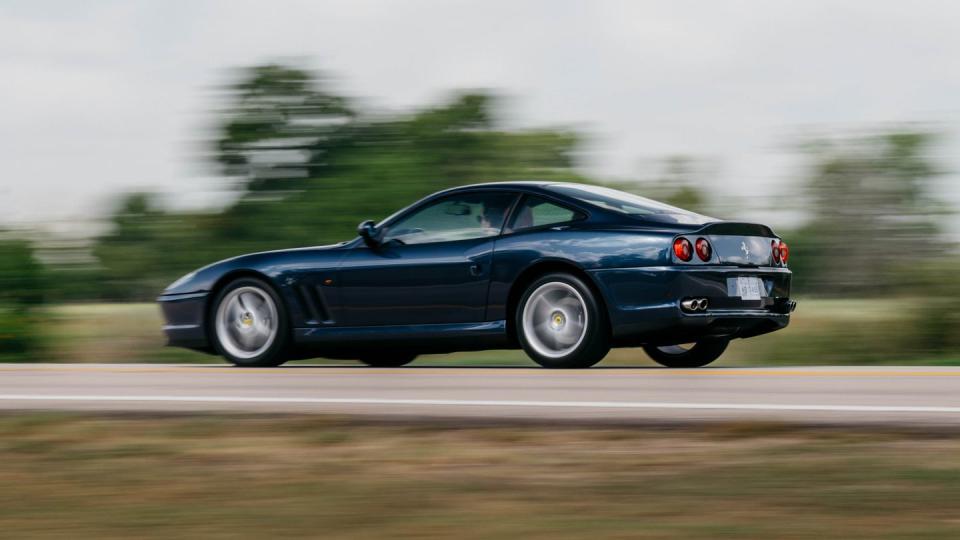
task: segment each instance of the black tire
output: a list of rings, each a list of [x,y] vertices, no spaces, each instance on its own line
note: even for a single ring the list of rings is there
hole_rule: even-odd
[[[550,273],[539,278],[529,285],[518,303],[514,317],[516,333],[521,346],[529,357],[544,368],[564,369],[589,368],[603,359],[610,350],[610,341],[608,317],[595,294],[587,284],[575,276],[565,273]],[[567,315],[564,311],[558,320],[561,328],[566,324],[568,316],[578,318],[578,325],[583,328],[579,341],[566,348],[552,349],[540,339],[534,329],[537,325],[525,325],[525,310],[535,292],[539,297],[546,286],[557,287],[560,294],[566,294],[571,290],[577,292],[564,300],[581,307],[575,308],[576,313]],[[562,308],[550,308],[560,312]],[[531,304],[531,311],[535,308]],[[580,314],[585,316],[579,319]]]
[[[223,288],[217,295],[209,307],[208,318],[208,327],[209,339],[217,353],[229,362],[240,367],[273,367],[281,365],[288,359],[287,355],[291,341],[289,319],[284,303],[272,286],[260,279],[248,277],[244,277],[233,281]],[[268,296],[274,304],[276,313],[275,334],[268,346],[253,356],[245,357],[231,352],[231,346],[223,341],[218,330],[218,314],[222,303],[231,296],[233,292],[242,288],[253,288]]]
[[[706,366],[721,356],[729,344],[729,339],[710,339],[696,342],[691,348],[686,349],[678,345],[674,346],[663,346],[659,347],[650,345],[644,346],[644,350],[648,356],[656,362],[666,367],[675,368],[696,368]]]
[[[384,352],[383,354],[374,356],[374,355],[360,357],[360,361],[372,367],[400,367],[411,363],[418,355],[411,353],[396,353]]]

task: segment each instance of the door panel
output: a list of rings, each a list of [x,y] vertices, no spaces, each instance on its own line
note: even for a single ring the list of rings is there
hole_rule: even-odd
[[[345,257],[339,274],[346,324],[353,326],[431,324],[484,321],[487,295],[494,243],[494,237],[469,240],[413,245],[388,244],[375,249],[359,245]]]

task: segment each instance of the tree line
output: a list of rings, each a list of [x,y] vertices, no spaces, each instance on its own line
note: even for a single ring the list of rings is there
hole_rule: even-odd
[[[359,220],[380,218],[426,194],[451,186],[501,179],[541,179],[601,183],[577,171],[575,158],[584,141],[577,132],[554,129],[509,130],[498,118],[495,96],[481,92],[459,93],[442,103],[392,115],[366,110],[360,101],[332,92],[326,78],[298,65],[264,65],[246,68],[222,91],[221,102],[215,113],[216,138],[207,145],[206,156],[228,180],[230,205],[218,210],[185,212],[165,209],[154,193],[126,194],[109,218],[109,231],[94,239],[90,251],[94,262],[21,265],[0,270],[4,284],[19,283],[25,273],[36,277],[26,287],[47,301],[149,301],[177,276],[210,262],[244,252],[330,243],[351,238]],[[953,251],[942,235],[943,217],[949,212],[932,190],[932,182],[941,172],[930,158],[938,136],[924,130],[895,128],[877,132],[815,138],[799,147],[807,163],[804,178],[789,201],[800,203],[807,220],[793,231],[777,231],[791,243],[797,291],[805,295],[864,296],[913,291],[940,285],[931,277]],[[701,212],[713,212],[705,179],[686,176],[684,158],[670,158],[659,180],[617,186]],[[21,251],[30,247],[8,243],[6,248]],[[0,304],[11,304],[10,298],[0,297]]]

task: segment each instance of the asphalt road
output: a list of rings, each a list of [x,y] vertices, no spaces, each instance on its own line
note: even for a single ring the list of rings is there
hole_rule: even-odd
[[[225,365],[65,364],[13,364],[0,366],[0,409],[42,409],[67,410],[300,412],[465,419],[526,419],[629,422],[722,421],[782,421],[809,424],[861,424],[930,425],[960,427],[960,367],[874,367],[708,368],[691,370],[597,367],[587,370],[557,371],[538,368],[430,367],[379,368],[293,364],[274,369],[242,369]]]

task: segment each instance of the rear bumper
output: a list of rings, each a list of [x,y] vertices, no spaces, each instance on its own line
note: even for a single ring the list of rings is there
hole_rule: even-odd
[[[656,267],[595,270],[590,273],[601,289],[609,309],[614,345],[619,346],[632,346],[646,344],[675,344],[711,337],[738,338],[756,336],[786,327],[796,303],[789,298],[791,274],[787,268],[746,268],[727,266],[705,267],[685,267],[664,266]],[[728,279],[741,276],[759,277],[764,282],[765,292],[760,300],[746,301],[728,294]],[[690,314],[681,310],[680,303],[684,298],[707,298],[710,307],[705,311]]]
[[[187,348],[209,352],[210,346],[207,338],[205,324],[206,292],[162,295],[157,300],[161,308],[165,322],[163,330],[167,338],[168,345]]]

